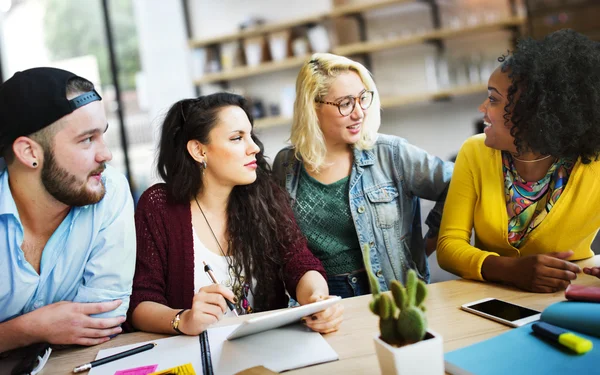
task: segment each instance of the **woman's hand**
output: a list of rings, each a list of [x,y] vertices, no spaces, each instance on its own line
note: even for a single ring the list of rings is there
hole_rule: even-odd
[[[324,310],[306,317],[302,318],[302,322],[308,327],[314,331],[321,333],[329,333],[337,331],[343,320],[343,312],[344,308],[341,303],[336,303],[336,304]],[[313,295],[309,298],[309,302],[315,302],[335,297],[333,296],[325,296],[318,294],[320,295]]]
[[[202,288],[194,295],[191,309],[184,312],[180,315],[180,324],[179,328],[185,335],[197,335],[203,332],[211,325],[219,321],[227,311],[227,307],[225,298],[231,301],[235,298],[233,292],[221,285],[214,284]]]
[[[584,267],[583,270],[584,273],[588,275],[595,276],[598,278],[600,278],[600,267]]]
[[[527,256],[516,260],[513,270],[513,283],[518,287],[522,289],[534,292],[551,293],[566,289],[572,280],[576,279],[581,270],[577,265],[565,260],[574,254],[571,251],[541,255]]]

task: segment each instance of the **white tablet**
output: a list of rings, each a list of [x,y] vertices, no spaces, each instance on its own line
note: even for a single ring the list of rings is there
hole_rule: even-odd
[[[337,296],[325,300],[279,311],[246,320],[227,336],[227,340],[231,340],[261,332],[287,325],[298,321],[303,317],[322,311],[340,301],[341,297]]]

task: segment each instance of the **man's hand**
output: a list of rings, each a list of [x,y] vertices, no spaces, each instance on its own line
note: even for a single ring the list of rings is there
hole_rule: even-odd
[[[579,266],[565,260],[563,260],[573,255],[573,251],[559,252],[542,255],[538,255],[528,256],[514,260],[511,279],[515,286],[528,291],[534,292],[551,293],[566,289],[570,282],[577,278],[577,273],[582,272]]]
[[[314,331],[321,333],[328,333],[337,331],[343,320],[343,315],[344,307],[340,302],[335,304],[327,309],[303,318],[302,320],[305,325]],[[332,296],[312,295],[309,300],[311,303],[334,297]]]
[[[73,344],[89,346],[103,343],[109,340],[111,336],[123,332],[120,326],[125,320],[125,316],[110,318],[94,318],[90,316],[115,310],[123,302],[120,300],[106,302],[92,303],[58,302],[35,310],[23,316],[27,320],[23,321],[32,336],[38,336],[36,342],[42,341],[54,344]]]
[[[179,328],[185,335],[197,335],[204,331],[211,325],[219,321],[228,310],[225,299],[233,301],[235,297],[232,291],[219,284],[215,284],[201,288],[194,296],[191,309],[184,312],[180,315],[181,322]]]

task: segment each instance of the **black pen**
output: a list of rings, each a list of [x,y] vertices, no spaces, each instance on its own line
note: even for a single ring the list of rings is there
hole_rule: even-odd
[[[149,350],[153,348],[158,344],[154,343],[150,343],[138,347],[127,350],[123,352],[119,353],[97,360],[91,362],[80,366],[75,367],[73,371],[75,373],[86,371],[94,367],[117,360],[123,358],[139,353]]]
[[[204,261],[203,260],[204,267],[204,271],[207,273],[214,284],[219,284],[219,283],[215,276],[211,267]],[[233,303],[227,299],[225,299],[227,305],[232,312],[237,316],[239,316]]]

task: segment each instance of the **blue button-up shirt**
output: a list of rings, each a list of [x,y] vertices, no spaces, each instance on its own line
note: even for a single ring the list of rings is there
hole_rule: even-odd
[[[116,310],[97,315],[99,317],[111,317],[125,315],[128,308],[136,257],[133,203],[127,181],[123,175],[108,165],[102,176],[106,189],[105,197],[97,204],[80,207],[73,207],[45,245],[42,254],[39,275],[25,258],[21,247],[24,235],[24,230],[9,186],[7,169],[0,171],[0,323],[47,305],[61,301],[88,302],[99,302],[120,299],[124,302]]]

